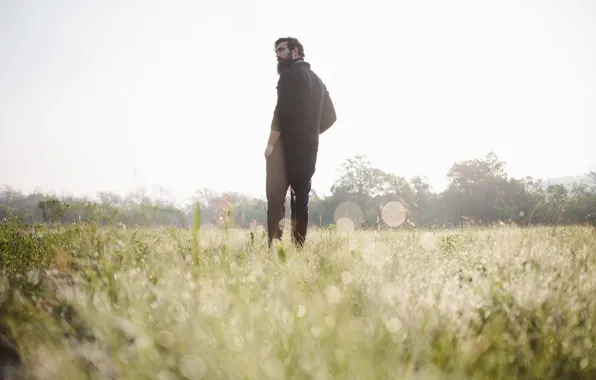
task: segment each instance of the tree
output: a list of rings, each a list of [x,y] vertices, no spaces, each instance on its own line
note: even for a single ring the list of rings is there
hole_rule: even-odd
[[[495,212],[499,200],[504,194],[502,189],[506,183],[507,177],[504,169],[504,165],[492,151],[483,159],[476,159],[455,163],[448,172],[447,177],[450,181],[447,191],[446,198],[450,201],[449,210],[452,218],[459,216],[459,222],[463,223],[464,218],[469,217],[476,221],[493,222],[499,218]]]
[[[366,203],[370,198],[383,192],[383,179],[386,174],[379,169],[371,167],[370,160],[365,156],[359,155],[352,158],[348,158],[342,165],[343,173],[335,182],[331,189],[331,193],[338,191],[353,195],[357,203],[361,202]]]
[[[38,203],[38,207],[42,210],[43,220],[47,223],[52,224],[61,221],[65,211],[69,206],[69,204],[62,203],[62,202],[56,199],[51,199],[53,200],[41,201]]]
[[[423,178],[419,176],[413,176],[410,181],[412,185],[413,198],[411,203],[412,205],[412,214],[413,220],[416,225],[429,224],[437,220],[436,212],[433,211],[433,202],[436,197],[432,192],[426,178]]]
[[[310,223],[325,226],[335,223],[338,215],[348,215],[357,222],[355,227],[382,225],[382,209],[390,202],[400,202],[408,212],[407,218],[418,227],[437,226],[453,226],[469,221],[484,225],[503,221],[525,226],[531,225],[590,224],[596,226],[596,172],[591,172],[573,184],[545,186],[541,180],[530,177],[510,178],[505,171],[505,164],[491,151],[484,157],[454,163],[446,175],[449,180],[446,190],[440,193],[433,192],[425,178],[416,175],[408,181],[397,173],[389,173],[372,166],[366,156],[351,157],[342,164],[340,176],[333,185],[329,196],[321,196],[313,190],[309,207]],[[6,185],[0,189],[0,220],[12,214],[22,214],[24,222],[43,221],[49,223],[98,222],[101,226],[110,223],[122,223],[133,226],[180,226],[191,225],[196,203],[201,205],[201,222],[216,224],[231,213],[227,221],[238,227],[252,227],[266,224],[266,202],[236,193],[219,194],[209,189],[198,189],[186,206],[176,206],[173,199],[165,199],[163,190],[157,197],[149,197],[142,187],[126,196],[100,191],[97,203],[84,198],[52,196],[36,191],[26,195]],[[289,212],[289,196],[285,205]],[[395,219],[387,225],[395,226]]]
[[[590,171],[588,174],[588,179],[591,189],[596,190],[596,171]]]

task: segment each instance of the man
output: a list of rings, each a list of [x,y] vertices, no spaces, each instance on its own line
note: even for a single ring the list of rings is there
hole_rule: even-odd
[[[296,246],[302,247],[305,241],[308,222],[308,205],[311,188],[311,180],[314,175],[318,152],[319,136],[330,128],[336,122],[336,113],[328,91],[324,83],[310,68],[310,64],[304,61],[304,47],[295,37],[279,38],[274,45],[278,63],[277,68],[279,79],[277,85],[277,101],[274,112],[269,139],[265,152],[267,172],[266,177],[268,240],[269,248],[275,239],[281,240],[285,218],[285,198],[289,187],[291,191],[291,208],[292,240]]]

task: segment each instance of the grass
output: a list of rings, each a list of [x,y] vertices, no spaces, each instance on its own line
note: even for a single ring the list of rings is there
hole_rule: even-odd
[[[5,275],[4,282],[14,284],[9,302],[4,302],[3,313],[29,376],[36,379],[456,379],[587,379],[596,377],[596,275],[596,238],[591,230],[581,227],[523,229],[510,227],[430,231],[408,230],[386,231],[357,231],[349,235],[327,230],[310,230],[306,249],[298,252],[286,241],[274,250],[268,250],[263,230],[187,230],[167,228],[142,230],[67,228],[55,233],[71,235],[48,249],[53,265],[38,259],[44,269],[39,276],[19,276],[21,283]],[[32,283],[35,291],[25,292],[24,283]]]

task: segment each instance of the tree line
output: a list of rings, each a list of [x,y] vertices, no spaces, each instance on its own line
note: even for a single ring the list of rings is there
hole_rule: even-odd
[[[514,178],[507,176],[504,163],[492,152],[483,157],[454,163],[447,174],[448,185],[444,191],[437,193],[432,190],[425,178],[416,176],[409,179],[373,167],[366,156],[354,156],[343,162],[341,176],[332,184],[330,196],[321,196],[312,191],[309,208],[311,224],[327,227],[337,224],[339,218],[349,218],[356,228],[378,228],[398,225],[405,228],[420,227],[453,227],[472,224],[479,225],[514,223],[521,226],[544,225],[590,224],[596,227],[596,172],[591,172],[582,179],[570,183],[548,184],[532,177]],[[192,224],[196,207],[200,208],[202,224],[229,225],[248,228],[266,224],[266,200],[248,197],[236,192],[222,194],[206,189],[197,190],[185,206],[178,206],[170,201],[150,197],[142,190],[124,196],[106,192],[99,193],[97,202],[81,197],[55,197],[37,192],[26,194],[5,185],[0,192],[0,221],[10,215],[17,215],[27,222],[42,222],[50,224],[62,224],[86,222],[96,222],[102,225],[120,223],[129,226],[149,227],[164,226],[188,227]],[[397,224],[388,223],[383,213],[385,205],[398,203],[403,216]],[[289,197],[285,203],[289,219]]]

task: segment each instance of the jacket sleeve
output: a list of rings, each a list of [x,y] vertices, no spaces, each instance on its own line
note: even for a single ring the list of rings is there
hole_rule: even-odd
[[[335,122],[337,119],[336,112],[332,101],[329,93],[327,89],[325,91],[323,101],[322,118],[321,116],[320,134],[321,134],[328,130]]]
[[[277,86],[277,102],[275,107],[273,121],[271,129],[283,133],[284,127],[286,127],[290,119],[291,121],[291,114],[293,106],[295,89],[294,88],[294,82],[292,74],[287,71],[280,75]]]

